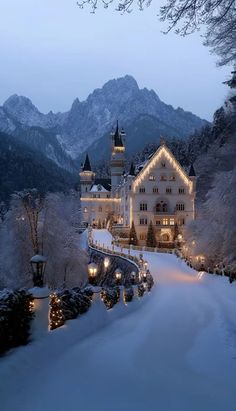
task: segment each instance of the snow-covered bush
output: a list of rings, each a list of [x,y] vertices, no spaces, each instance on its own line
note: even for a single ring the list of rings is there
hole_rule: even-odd
[[[50,329],[52,330],[59,327],[63,325],[65,321],[76,318],[77,316],[82,314],[86,312],[89,308],[91,304],[91,293],[90,296],[87,290],[84,291],[77,287],[71,289],[65,289],[59,290],[55,292],[51,295],[50,304]]]
[[[125,302],[131,302],[133,298],[134,294],[133,288],[131,287],[127,288],[124,288],[124,298]]]
[[[138,285],[138,296],[141,297],[142,297],[145,292],[145,288],[143,284],[142,283]]]
[[[119,287],[115,287],[113,288],[104,288],[101,293],[101,297],[105,305],[108,310],[110,309],[119,301],[120,297],[120,291]]]
[[[33,296],[23,289],[17,291],[13,291],[5,289],[0,292],[0,355],[2,354],[11,348],[27,344],[30,338],[30,326],[34,315],[32,310],[33,308]]]

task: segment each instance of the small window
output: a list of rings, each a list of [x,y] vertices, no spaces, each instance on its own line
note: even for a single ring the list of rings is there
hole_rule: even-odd
[[[180,225],[180,226],[185,224],[185,219],[183,218],[179,218],[178,221],[178,225]]]
[[[175,175],[171,175],[169,178],[170,181],[175,181],[176,179]]]
[[[160,181],[166,181],[167,180],[166,175],[161,175],[160,177]]]
[[[139,190],[140,193],[145,193],[145,187],[140,187]]]
[[[164,218],[162,221],[163,226],[164,225],[168,225],[168,218]]]
[[[87,207],[84,207],[84,212],[87,213],[88,211]]]
[[[155,181],[155,179],[156,179],[154,175],[149,175],[149,181]]]
[[[161,223],[161,221],[160,220],[156,220],[155,223],[156,225],[160,225]]]
[[[175,223],[175,222],[174,218],[170,218],[170,225],[174,225]]]
[[[185,206],[184,203],[177,203],[176,206],[176,210],[179,211],[184,211],[185,210]]]
[[[146,217],[142,217],[141,219],[140,217],[140,225],[147,225],[147,218]]]
[[[185,189],[181,187],[179,189],[179,194],[185,194]]]
[[[164,168],[166,167],[166,164],[163,160],[161,163],[161,167]]]
[[[170,187],[167,187],[166,190],[166,194],[171,194],[172,190]]]
[[[158,193],[158,187],[153,187],[153,193]]]
[[[147,211],[147,203],[140,203],[140,211]]]

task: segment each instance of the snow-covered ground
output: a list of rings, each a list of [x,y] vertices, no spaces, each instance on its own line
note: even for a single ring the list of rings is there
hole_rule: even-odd
[[[16,350],[10,355],[0,360],[0,406],[2,411],[68,411],[73,410],[122,411],[206,411],[235,411],[236,407],[236,283],[229,284],[228,279],[206,274],[199,274],[172,255],[144,252],[156,283],[151,293],[140,300],[130,303],[127,307],[120,303],[107,313],[97,300],[90,311],[81,318],[71,321],[65,326],[37,342]],[[106,244],[110,244],[110,235],[103,229],[94,233],[96,239]]]

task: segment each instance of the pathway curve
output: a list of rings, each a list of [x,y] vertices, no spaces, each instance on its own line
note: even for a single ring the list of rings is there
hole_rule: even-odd
[[[64,333],[68,338],[60,345],[59,340],[63,333],[55,333],[51,345],[47,345],[47,339],[39,345],[35,343],[17,352],[3,362],[5,376],[1,383],[0,402],[2,411],[16,410],[21,411],[70,411],[75,410],[122,411],[200,411],[236,411],[236,319],[235,310],[236,284],[229,285],[228,279],[206,274],[201,276],[172,255],[164,254],[144,253],[155,280],[153,291],[140,302],[132,303],[134,308],[125,315],[117,319],[90,336],[78,341],[75,337],[75,330],[69,327]],[[110,241],[109,234],[101,231],[94,234],[98,237],[102,236],[102,241]],[[79,328],[81,323],[86,317],[72,321]]]

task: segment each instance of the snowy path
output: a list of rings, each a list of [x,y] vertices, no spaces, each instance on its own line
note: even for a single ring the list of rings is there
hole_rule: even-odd
[[[65,329],[57,330],[45,339],[16,351],[10,356],[0,360],[0,402],[2,411],[65,411],[80,410],[89,411],[95,409],[99,411],[193,411],[198,410],[205,411],[236,411],[236,282],[230,286],[227,279],[206,274],[200,278],[197,273],[171,255],[144,253],[156,282],[153,291],[142,300],[131,303],[129,307],[123,307],[127,313],[86,338],[78,336],[86,321],[97,321],[94,310],[77,320],[72,321]],[[110,236],[101,230],[95,233],[97,240],[100,235],[102,242],[110,243]],[[122,311],[120,306],[103,315],[111,319]],[[100,323],[105,326],[106,319]]]

